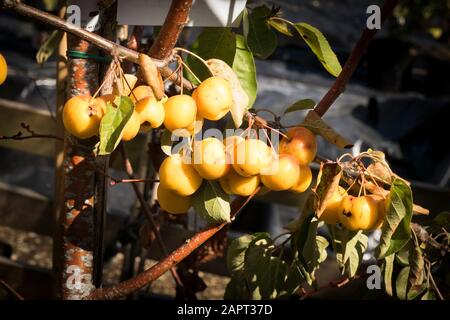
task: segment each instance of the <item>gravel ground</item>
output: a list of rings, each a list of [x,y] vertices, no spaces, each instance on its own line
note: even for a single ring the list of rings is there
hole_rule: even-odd
[[[27,264],[43,268],[50,269],[52,264],[52,239],[49,237],[30,232],[26,232],[6,227],[0,225],[0,242],[11,245],[13,249],[11,260],[23,262]],[[199,276],[203,279],[208,287],[202,292],[197,294],[198,299],[202,300],[211,299],[222,299],[225,287],[229,279],[228,277],[220,276],[209,273],[199,272]],[[104,266],[104,285],[109,286],[118,282],[124,257],[122,253],[118,253]],[[151,292],[155,294],[171,297],[175,297],[174,281],[168,271],[151,285]],[[153,260],[146,260],[145,265],[146,269],[158,261]]]

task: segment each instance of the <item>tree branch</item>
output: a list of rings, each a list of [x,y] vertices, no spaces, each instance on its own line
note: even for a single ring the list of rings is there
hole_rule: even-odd
[[[150,56],[155,59],[164,60],[172,55],[172,51],[176,44],[180,33],[187,22],[189,13],[192,5],[193,0],[173,0],[168,13],[159,33],[149,52]]]
[[[171,268],[176,265],[185,258],[206,241],[228,224],[227,221],[217,226],[214,226],[199,232],[189,239],[186,240],[185,243],[175,250],[168,256],[145,271],[135,277],[108,288],[99,288],[94,290],[88,298],[89,299],[117,299],[128,295],[154,281]],[[253,194],[246,198],[241,196],[231,203],[232,214],[231,215],[233,219],[240,211],[254,196],[259,190],[260,190],[259,186]]]
[[[333,85],[317,105],[314,110],[321,118],[345,89],[346,86],[353,74],[368,46],[378,30],[376,29],[370,29],[366,28],[363,32],[360,38],[353,49],[344,66],[341,72],[335,81]],[[393,10],[397,4],[399,0],[386,0],[386,1],[381,11],[381,25],[391,15]]]
[[[113,56],[117,56],[122,59],[125,59],[133,63],[138,64],[139,62],[139,52],[130,49],[108,40],[96,34],[78,27],[58,17],[22,3],[17,0],[4,0],[3,3],[4,7],[12,10],[24,16],[38,20],[70,34],[78,37],[96,46],[102,50]],[[153,61],[160,71],[162,76],[180,85],[181,81],[177,75],[173,74],[171,69],[167,65],[169,61],[153,58]],[[188,90],[192,90],[193,88],[192,84],[187,80],[183,78],[183,86]]]

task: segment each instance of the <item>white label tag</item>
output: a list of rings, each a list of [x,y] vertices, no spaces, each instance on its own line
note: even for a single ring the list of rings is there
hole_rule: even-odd
[[[246,4],[246,0],[194,0],[189,16],[187,26],[206,27],[235,27],[239,26],[241,19],[241,14]],[[171,1],[165,0],[118,0],[118,9],[117,18],[119,24],[132,25],[158,26],[162,25],[170,7]]]

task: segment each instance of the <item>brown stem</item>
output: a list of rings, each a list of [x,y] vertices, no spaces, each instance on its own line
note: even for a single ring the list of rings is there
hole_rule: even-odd
[[[7,291],[12,295],[18,300],[25,300],[18,292],[7,283],[4,281],[0,279],[0,285]]]
[[[99,288],[93,291],[88,298],[91,299],[116,299],[127,295],[147,285],[158,278],[168,270],[176,265],[229,223],[225,222],[217,226],[214,226],[199,232],[189,239],[186,240],[183,245],[176,249],[167,257],[135,277],[111,287],[107,288]],[[231,203],[232,218],[234,218],[240,211],[253,197],[259,190],[261,188],[257,188],[253,194],[246,198],[241,196]]]
[[[360,38],[353,49],[344,66],[341,72],[335,81],[333,85],[313,110],[321,117],[325,114],[341,93],[345,91],[346,86],[372,39],[378,30],[376,29],[366,29],[363,32]],[[386,0],[386,1],[381,11],[381,23],[383,24],[387,17],[389,17],[399,0]]]
[[[173,0],[170,7],[169,11],[158,35],[149,51],[149,55],[153,58],[161,60],[165,60],[172,55],[172,51],[176,44],[180,33],[187,22],[189,13],[192,5],[193,0]]]

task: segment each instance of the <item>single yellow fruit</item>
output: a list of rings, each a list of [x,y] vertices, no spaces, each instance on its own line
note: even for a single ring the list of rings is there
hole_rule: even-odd
[[[147,97],[154,97],[153,91],[150,86],[145,85],[141,85],[139,86],[138,86],[131,91],[130,98],[135,104],[141,100]]]
[[[228,174],[221,178],[220,178],[219,182],[223,190],[227,193],[231,195],[250,196],[256,189],[260,183],[260,177],[258,176],[244,177],[238,174],[232,169],[231,169]]]
[[[261,172],[261,180],[264,185],[270,189],[274,191],[278,191],[287,190],[291,188],[299,181],[300,169],[298,163],[295,158],[289,155],[279,155],[279,159],[273,159],[269,166],[264,168]]]
[[[168,100],[164,103],[165,115],[164,124],[167,129],[175,134],[180,133],[182,134],[187,131],[190,132],[189,129],[193,130],[196,118],[197,109],[196,104],[193,98],[187,95],[176,95],[166,99]]]
[[[287,138],[285,136],[280,142],[279,149],[282,154],[284,153],[293,155],[298,161],[300,165],[307,165],[315,158],[317,151],[317,142],[314,134],[309,130],[303,127],[297,127],[289,130],[286,134]]]
[[[358,230],[371,230],[375,225],[378,219],[378,205],[376,201],[372,198],[368,196],[355,197],[351,196],[344,196],[341,202],[341,210],[340,221],[343,225],[347,229],[355,231]]]
[[[336,224],[340,222],[340,216],[342,213],[342,209],[341,202],[344,196],[348,195],[347,194],[344,188],[339,185],[335,190],[331,197],[328,201],[326,206],[319,219],[323,221],[328,224]]]
[[[71,98],[65,103],[63,111],[63,122],[66,129],[69,132],[73,135],[81,139],[86,139],[98,134],[100,122],[103,115],[103,111],[94,101],[90,96],[76,96]]]
[[[140,119],[138,113],[134,110],[131,116],[125,126],[122,133],[122,140],[125,141],[129,141],[136,137],[136,136],[139,132],[140,126]]]
[[[300,171],[298,180],[290,190],[299,193],[305,192],[307,190],[311,183],[312,179],[312,174],[311,170],[309,166],[300,166]]]
[[[192,203],[192,196],[180,196],[175,192],[165,188],[159,184],[157,191],[157,199],[161,208],[169,213],[174,214],[180,214],[185,213],[191,207]]]
[[[147,97],[140,100],[136,105],[135,109],[139,116],[141,125],[145,128],[147,127],[156,128],[160,127],[164,121],[165,114],[164,107],[162,101],[158,101],[152,97]]]
[[[192,195],[201,185],[203,180],[196,170],[189,163],[185,163],[185,160],[178,154],[174,154],[164,159],[159,170],[160,184],[167,189],[175,191],[178,195],[187,196]]]
[[[230,111],[233,101],[231,86],[228,81],[223,78],[214,76],[203,81],[194,91],[192,95],[197,104],[198,112],[200,116],[206,119],[215,121],[220,119]]]
[[[2,85],[5,81],[7,77],[7,74],[8,68],[6,60],[2,54],[0,54],[0,85]]]
[[[129,74],[124,74],[124,77],[120,77],[122,78],[116,80],[113,85],[113,94],[119,96],[129,96],[136,83],[138,79],[135,75]]]
[[[227,162],[227,158],[225,152],[225,146],[221,141],[216,138],[210,137],[196,142],[194,142],[192,160],[193,166],[202,178],[210,180],[214,180],[223,177],[229,170],[230,166]]]
[[[232,164],[237,173],[245,177],[253,176],[261,173],[261,169],[269,165],[272,159],[271,154],[271,150],[263,141],[256,139],[246,139],[237,143],[235,147],[234,158]]]

